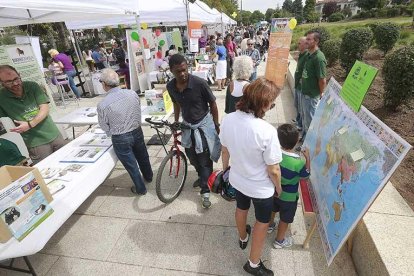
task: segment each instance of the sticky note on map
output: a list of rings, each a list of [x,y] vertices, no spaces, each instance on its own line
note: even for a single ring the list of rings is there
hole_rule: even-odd
[[[354,162],[356,162],[364,158],[365,156],[365,154],[361,148],[359,149],[358,150],[351,153],[350,152],[351,158],[352,158]]]
[[[347,132],[348,130],[348,126],[345,126],[341,128],[338,130],[339,135],[340,134],[341,135]]]

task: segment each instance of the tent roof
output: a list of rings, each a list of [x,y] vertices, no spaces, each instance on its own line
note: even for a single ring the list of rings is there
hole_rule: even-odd
[[[100,0],[98,4],[94,1],[76,0],[19,0],[2,0],[0,3],[0,26],[3,27],[39,23],[58,22],[77,19],[83,19],[86,17],[90,19],[100,19],[102,20],[107,17],[111,17],[115,15],[120,15],[131,14],[137,11],[137,1],[128,1]]]

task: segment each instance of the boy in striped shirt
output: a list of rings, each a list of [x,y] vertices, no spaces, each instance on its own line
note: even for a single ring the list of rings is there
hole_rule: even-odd
[[[286,237],[286,232],[290,223],[292,223],[297,209],[297,201],[299,197],[298,190],[300,179],[309,177],[310,173],[310,162],[308,149],[304,149],[303,153],[305,160],[301,159],[299,155],[294,152],[294,148],[299,140],[299,132],[297,128],[290,124],[284,124],[278,127],[278,136],[282,149],[282,155],[283,159],[280,164],[281,172],[281,176],[282,192],[280,196],[275,193],[273,210],[271,219],[272,225],[269,226],[269,232],[271,233],[275,227],[274,218],[276,213],[280,211],[280,219],[276,236],[273,246],[274,248],[279,249],[292,246],[293,242],[292,237]]]

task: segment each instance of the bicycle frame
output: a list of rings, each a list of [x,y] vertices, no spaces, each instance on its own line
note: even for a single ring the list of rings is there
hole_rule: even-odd
[[[177,153],[177,157],[181,155],[181,151],[179,147],[180,144],[181,146],[181,141],[177,138],[182,135],[182,131],[178,131],[171,128],[170,129],[172,133],[173,139],[173,144],[171,147],[170,151],[167,151],[166,145],[162,142],[164,141],[161,136],[161,131],[156,127],[150,126],[155,129],[159,138],[162,143],[164,149],[167,155],[169,154],[167,153],[174,151],[174,149]],[[176,173],[175,177],[178,177],[179,170],[180,166],[180,162],[181,162],[180,158],[178,158],[178,161]],[[173,162],[170,162],[170,170],[169,174],[171,175],[173,167],[172,169],[172,166]],[[164,136],[165,138],[165,133]]]

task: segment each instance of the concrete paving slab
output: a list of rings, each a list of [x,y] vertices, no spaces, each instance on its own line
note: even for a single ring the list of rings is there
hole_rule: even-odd
[[[123,263],[135,264],[167,269],[197,272],[198,268],[198,264],[201,259],[201,247],[206,226],[200,225],[183,224],[147,221],[131,221],[123,233],[114,247],[107,261]]]
[[[191,272],[186,272],[178,270],[172,270],[162,269],[150,267],[144,267],[141,274],[143,275],[147,275],[166,276],[189,276],[206,275],[208,274],[203,274]]]
[[[101,276],[102,275],[118,275],[129,276],[142,275],[142,266],[129,265],[91,260],[75,258],[60,257],[58,261],[54,264],[47,276],[75,275]]]
[[[57,260],[58,260],[59,256],[38,253],[29,257],[29,259],[34,268],[34,269],[38,275],[46,275],[46,274],[52,267]],[[28,274],[26,273],[18,272],[2,269],[0,269],[0,275],[3,276],[27,276]],[[28,269],[23,259],[24,258],[16,258],[14,264],[15,267],[24,269]],[[9,261],[5,261],[4,264],[7,265],[9,264]]]
[[[99,216],[123,218],[139,219],[144,220],[159,220],[163,211],[165,206],[157,197],[154,190],[149,190],[145,196],[137,196],[131,193],[130,188],[115,188],[111,194],[100,207],[96,214]]]
[[[67,221],[49,241],[41,252],[48,254],[67,256],[72,257],[85,258],[97,260],[105,260],[126,226],[127,226],[128,220],[115,218],[88,216],[89,215],[72,215]]]
[[[85,214],[92,215],[96,213],[99,209],[99,208],[114,188],[112,187],[101,185],[91,194],[88,198],[75,212],[77,214]]]

